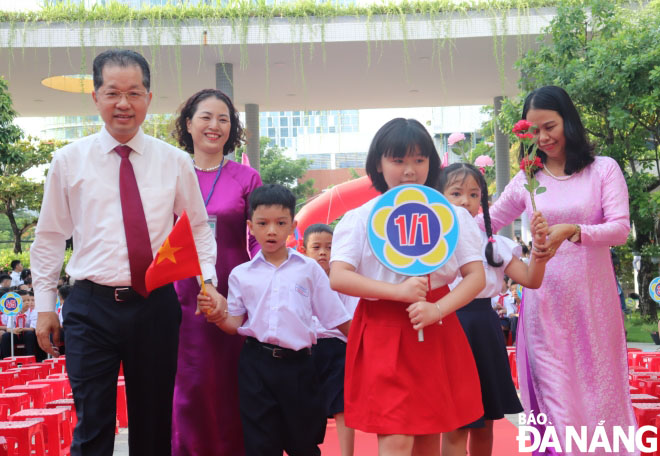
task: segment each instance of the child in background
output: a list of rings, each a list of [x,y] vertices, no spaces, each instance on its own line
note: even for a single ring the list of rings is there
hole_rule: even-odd
[[[439,451],[439,433],[468,424],[483,415],[477,370],[465,335],[455,314],[455,310],[471,301],[485,285],[479,242],[479,229],[469,213],[460,207],[455,209],[460,227],[460,236],[455,252],[443,266],[427,277],[408,277],[389,271],[374,255],[367,240],[367,220],[377,198],[346,213],[335,229],[331,259],[330,281],[333,288],[340,293],[360,297],[348,339],[346,358],[345,389],[345,420],[348,427],[378,434],[379,456],[400,455],[437,456]],[[383,193],[392,188],[405,184],[435,185],[440,168],[440,160],[432,139],[425,127],[416,120],[397,118],[388,122],[376,133],[367,155],[366,170],[377,190]],[[451,292],[447,286],[460,272],[465,279]],[[424,328],[424,342],[418,341],[418,330]]]
[[[441,171],[438,187],[452,204],[465,208],[474,218],[482,208],[486,233],[480,232],[480,243],[486,274],[486,286],[474,300],[457,312],[458,317],[469,340],[479,373],[484,411],[483,417],[468,425],[444,434],[442,440],[442,454],[465,454],[469,433],[469,455],[474,456],[491,456],[493,440],[493,420],[500,419],[506,414],[522,412],[522,408],[512,381],[503,334],[497,314],[493,310],[490,299],[500,291],[507,291],[506,282],[503,287],[504,273],[527,288],[539,288],[542,282],[547,258],[540,261],[533,256],[528,266],[517,257],[521,254],[520,246],[510,239],[492,234],[490,222],[487,187],[484,177],[476,167],[463,163],[454,163]],[[531,226],[534,239],[546,239],[548,224],[538,211],[532,219]],[[460,278],[451,286],[460,286]]]
[[[65,355],[65,344],[64,346],[65,334],[63,324],[63,314],[65,302],[69,295],[71,291],[72,286],[66,284],[58,287],[58,294],[61,304],[59,309],[57,310],[59,318],[60,324],[60,340],[62,344],[59,348],[60,355]]]
[[[344,417],[344,376],[346,352],[346,336],[336,329],[330,330],[323,327],[314,316],[317,327],[317,343],[312,349],[312,355],[319,377],[324,398],[326,416],[333,416],[335,420],[340,448],[342,456],[352,456],[354,451],[354,430],[345,426]],[[304,230],[302,250],[307,256],[317,261],[324,271],[329,275],[330,267],[330,258],[333,234],[332,228],[328,224],[312,224]],[[356,297],[338,294],[349,314],[353,316],[358,301]]]
[[[11,326],[8,315],[3,314],[1,318],[2,325],[6,327],[7,331],[2,336],[0,340],[0,353],[3,358],[11,356],[11,338],[13,333],[14,347],[20,344],[25,344],[25,355],[34,355],[38,361],[45,359],[46,355],[39,347],[37,343],[36,332],[36,322],[37,312],[34,311],[34,297],[24,290],[18,290],[14,292],[19,294],[24,302],[20,313],[14,317],[14,322]]]
[[[330,288],[326,274],[316,261],[286,247],[286,239],[295,229],[294,215],[296,198],[291,191],[280,185],[269,184],[254,189],[249,198],[250,210],[249,229],[262,249],[253,259],[234,268],[229,277],[229,287],[226,310],[217,305],[207,296],[198,294],[198,303],[208,320],[230,334],[237,333],[247,337],[239,358],[239,403],[247,456],[276,455],[286,451],[289,456],[320,456],[318,445],[323,442],[326,422],[317,374],[311,356],[311,347],[317,341],[312,314],[327,328],[337,328],[344,334],[348,333],[350,318],[338,296]]]

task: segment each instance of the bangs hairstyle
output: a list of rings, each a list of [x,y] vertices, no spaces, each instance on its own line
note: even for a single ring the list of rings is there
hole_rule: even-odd
[[[441,170],[437,188],[443,195],[447,188],[456,182],[462,185],[466,178],[469,176],[473,177],[480,189],[481,195],[480,201],[483,214],[486,233],[489,239],[492,237],[492,232],[491,221],[489,213],[489,201],[487,185],[485,178],[477,168],[470,164],[462,163],[454,163]],[[490,266],[497,267],[502,266],[503,262],[497,263],[494,258],[493,246],[492,242],[486,242],[485,255],[487,261]]]
[[[328,233],[333,236],[333,229],[329,225],[321,223],[317,223],[309,226],[305,229],[303,236],[303,245],[306,249],[309,238],[312,234],[319,233]]]
[[[244,131],[240,122],[239,114],[228,95],[217,89],[203,89],[190,97],[181,107],[179,111],[179,115],[175,121],[175,128],[172,134],[182,148],[191,154],[194,152],[194,144],[191,134],[188,132],[187,121],[192,119],[196,112],[200,103],[209,98],[213,97],[225,103],[228,108],[230,121],[230,129],[229,136],[223,148],[223,156],[232,152],[238,147],[240,147],[245,139]]]
[[[568,175],[579,172],[594,161],[594,147],[588,140],[586,132],[576,108],[567,92],[562,88],[555,86],[545,86],[531,92],[526,98],[523,108],[522,118],[526,120],[528,111],[532,109],[549,110],[557,112],[563,120],[563,129],[565,140],[566,161],[564,171]],[[547,155],[538,148],[537,154],[545,164]],[[525,157],[525,151],[521,143],[520,152],[520,161]]]
[[[277,205],[289,210],[293,221],[295,214],[296,196],[287,188],[278,184],[267,184],[260,187],[255,188],[251,193],[249,197],[250,213],[250,219],[258,206],[273,206]]]
[[[375,189],[381,193],[385,193],[389,189],[382,173],[377,170],[383,157],[389,157],[402,158],[412,152],[417,147],[422,156],[429,158],[429,171],[425,185],[431,187],[435,186],[440,170],[440,159],[432,139],[426,128],[418,121],[414,119],[395,118],[382,126],[372,140],[368,153],[365,167]]]

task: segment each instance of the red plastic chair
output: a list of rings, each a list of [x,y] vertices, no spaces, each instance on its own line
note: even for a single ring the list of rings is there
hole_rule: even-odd
[[[34,408],[44,408],[46,403],[52,400],[52,386],[47,384],[33,384],[29,385],[17,385],[10,387],[5,390],[6,392],[25,393],[29,394],[33,409]]]
[[[45,444],[48,450],[48,456],[65,456],[70,454],[70,447],[72,439],[72,431],[70,417],[70,410],[65,408],[53,408],[49,409],[33,409],[23,410],[10,416],[10,421],[23,421],[40,418],[44,419],[45,440]]]
[[[654,425],[656,421],[656,417],[660,412],[660,403],[634,403],[633,406],[634,413],[639,427],[650,425]]]
[[[628,361],[629,367],[633,367],[640,366],[646,367],[641,364],[642,360],[642,357],[649,354],[651,352],[647,352],[635,351],[633,352],[628,352]]]
[[[660,384],[660,379],[643,379],[637,380],[637,386],[639,389],[639,393],[653,395],[655,392],[655,387]]]
[[[46,360],[50,363],[51,369],[50,374],[61,374],[66,373],[66,360],[64,356],[61,356],[57,358],[53,358]]]
[[[18,356],[3,358],[7,360],[15,361],[17,365],[21,365],[31,363],[35,363],[36,359],[34,355],[29,355],[25,356]]]
[[[0,372],[0,391],[4,391],[7,388],[19,384],[21,380],[17,372]]]
[[[126,391],[125,382],[118,382],[117,389],[117,416],[119,427],[124,428],[128,427],[127,405],[126,396]]]
[[[519,387],[517,371],[516,353],[514,349],[513,351],[508,351],[509,362],[513,383],[517,390]]]
[[[36,371],[27,369],[19,368],[8,369],[7,372],[12,372],[18,374],[19,378],[19,384],[25,384],[31,380],[37,379],[37,375]]]
[[[633,404],[640,403],[660,403],[660,399],[658,397],[647,394],[631,394],[631,400]]]
[[[30,396],[25,393],[0,393],[0,404],[3,404],[6,408],[5,413],[1,416],[6,419],[7,414],[12,414],[24,409],[30,407]]]
[[[7,442],[9,455],[26,456],[33,456],[31,455],[41,456],[45,454],[44,434],[43,419],[35,419],[37,420],[17,421],[0,421],[0,436],[4,437]]]
[[[16,362],[12,360],[8,359],[2,359],[4,360],[0,360],[0,372],[4,372],[9,369],[17,367],[16,366]]]
[[[51,390],[51,400],[64,399],[71,392],[71,388],[68,379],[39,379],[28,382],[28,385],[37,384],[46,384],[51,385],[52,389]]]
[[[77,416],[75,408],[74,399],[61,399],[59,400],[55,400],[50,402],[46,404],[46,408],[56,408],[58,407],[67,408],[70,410],[70,414],[72,429],[75,428],[77,421]]]
[[[643,354],[638,356],[636,359],[638,363],[638,365],[646,367],[650,369],[651,365],[651,362],[656,359],[660,360],[660,353],[658,352],[653,352],[649,353],[647,352],[643,352]]]
[[[46,378],[50,373],[51,365],[47,363],[30,363],[22,366],[23,369],[27,369],[29,368],[34,369],[37,373],[37,378]]]

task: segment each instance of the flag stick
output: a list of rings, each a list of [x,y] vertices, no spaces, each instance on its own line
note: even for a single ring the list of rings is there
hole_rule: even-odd
[[[206,291],[205,283],[202,271],[201,264],[200,262],[200,275],[199,275],[201,282],[201,293],[206,296],[208,296],[207,292]],[[208,315],[208,311],[204,311],[202,312],[206,315]],[[198,305],[197,310],[199,310],[199,306]]]

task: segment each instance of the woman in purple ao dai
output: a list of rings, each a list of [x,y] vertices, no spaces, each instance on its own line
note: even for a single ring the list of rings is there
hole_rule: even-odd
[[[611,158],[594,156],[576,109],[567,93],[559,87],[547,86],[529,93],[524,105],[522,117],[535,125],[540,156],[545,166],[534,176],[547,191],[535,197],[537,209],[543,213],[551,227],[544,248],[557,253],[547,264],[542,286],[536,290],[524,290],[517,337],[517,361],[521,394],[526,416],[545,414],[549,422],[546,426],[536,425],[542,436],[554,427],[562,453],[550,447],[534,454],[583,454],[573,443],[571,452],[566,449],[567,426],[572,427],[580,434],[580,426],[587,426],[587,448],[591,445],[598,427],[605,432],[610,446],[614,447],[614,429],[619,425],[626,431],[636,425],[629,394],[626,340],[609,247],[625,243],[630,229],[627,185],[618,164]],[[522,170],[510,182],[490,210],[493,232],[510,223],[523,212],[532,217],[530,194],[523,186],[526,181]],[[638,454],[636,450],[628,451],[622,444],[616,454]],[[614,454],[601,446],[593,454]]]
[[[182,306],[178,363],[173,408],[172,455],[177,456],[240,456],[244,454],[243,437],[238,404],[238,358],[244,340],[242,336],[226,334],[215,325],[207,322],[203,315],[195,315],[200,286],[195,278],[175,282],[175,287]],[[183,106],[176,122],[176,136],[182,148],[193,154],[195,167],[202,195],[217,242],[217,291],[226,297],[229,274],[234,267],[249,260],[247,241],[246,221],[248,217],[248,197],[252,190],[262,184],[259,174],[251,168],[226,159],[226,155],[240,145],[243,135],[238,113],[228,96],[219,90],[205,89],[191,96]],[[259,247],[254,238],[249,236],[249,252],[255,254]]]

